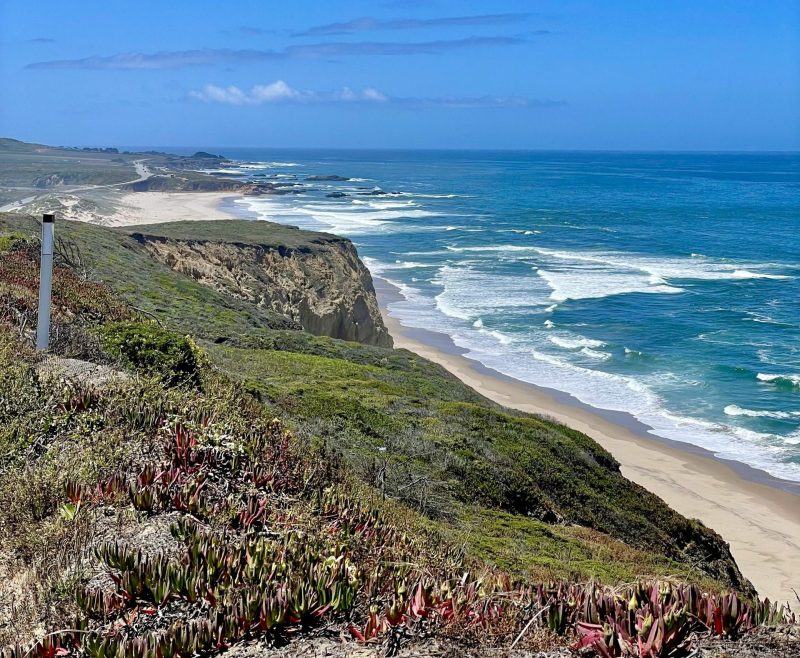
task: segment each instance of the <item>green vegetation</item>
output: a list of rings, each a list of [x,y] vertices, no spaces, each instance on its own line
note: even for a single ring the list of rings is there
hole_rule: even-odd
[[[321,244],[345,242],[342,238],[330,234],[301,230],[295,227],[268,223],[269,230],[265,230],[265,222],[243,221],[188,222],[173,222],[149,225],[126,230],[131,235],[141,234],[183,240],[222,242],[292,249],[312,248]]]
[[[444,370],[404,350],[380,350],[298,334],[283,334],[272,337],[277,349],[245,349],[207,344],[212,363],[238,377],[301,436],[324,441],[341,451],[367,482],[436,519],[455,521],[452,528],[469,529],[462,537],[477,554],[515,572],[539,576],[603,577],[608,580],[632,580],[645,572],[689,575],[688,565],[702,559],[704,574],[724,581],[731,576],[725,550],[713,533],[679,516],[654,495],[621,477],[615,459],[585,435],[541,419],[502,408],[484,399]],[[589,528],[600,532],[594,535],[583,532]],[[514,541],[506,530],[512,524]]]
[[[636,655],[637,637],[654,649],[645,655],[667,655],[692,632],[712,622],[716,633],[733,635],[756,624],[784,620],[784,611],[736,597],[701,596],[696,584],[714,592],[730,587],[752,595],[721,538],[698,522],[684,519],[647,491],[623,478],[613,457],[585,435],[534,416],[502,408],[477,394],[437,365],[407,351],[364,346],[286,329],[290,321],[202,286],[152,260],[137,241],[122,231],[60,222],[61,246],[54,287],[54,352],[127,369],[139,375],[96,386],[64,378],[43,365],[30,346],[36,295],[36,245],[22,238],[37,233],[34,219],[0,216],[0,306],[0,559],[25,576],[25,588],[15,594],[15,634],[0,634],[0,645],[39,630],[76,629],[7,656],[52,658],[57,649],[105,657],[186,656],[261,633],[273,636],[326,621],[344,624],[353,637],[367,639],[426,624],[446,635],[463,637],[467,628],[494,635],[506,646],[537,610],[545,637],[578,631],[586,647],[606,646],[610,655]],[[603,587],[573,584],[594,579],[613,585],[660,577],[662,584],[627,587],[623,599]],[[113,629],[145,612],[158,611],[151,621],[125,635]],[[267,223],[241,238],[249,242],[277,236]],[[110,574],[114,588],[100,587],[89,578],[99,570]],[[7,582],[0,578],[0,600],[10,595]],[[83,271],[109,285],[85,280]],[[315,237],[299,235],[313,249]]]
[[[123,322],[103,325],[100,330],[103,347],[106,353],[124,366],[148,374],[158,375],[167,386],[183,384],[198,386],[200,381],[200,365],[204,358],[194,341],[188,337],[161,328],[151,323],[135,322]]]
[[[0,138],[0,206],[34,196],[41,196],[49,190],[63,192],[76,188],[114,188],[119,191],[145,191],[150,190],[173,191],[219,191],[240,189],[240,182],[229,177],[205,174],[198,170],[219,167],[226,159],[200,152],[188,157],[159,152],[119,152],[114,148],[83,148],[57,147],[22,142],[14,139]],[[294,182],[270,182],[261,185],[264,189],[289,191]],[[142,179],[136,163],[143,163],[153,175]]]
[[[700,524],[686,520],[649,492],[623,478],[613,457],[583,434],[545,420],[503,408],[483,398],[440,367],[406,351],[385,349],[313,336],[300,331],[272,330],[286,319],[270,317],[252,304],[215,292],[155,262],[138,243],[120,231],[62,221],[58,234],[79,246],[88,268],[134,306],[160,319],[164,327],[197,337],[214,365],[239,380],[305,441],[339,451],[363,480],[437,521],[454,539],[466,542],[476,556],[488,559],[513,572],[538,577],[601,577],[609,581],[630,580],[642,575],[671,574],[728,584],[750,591],[720,537]],[[304,235],[300,232],[255,222],[241,240],[264,243],[273,235]],[[196,230],[209,239],[207,223],[183,223],[147,229],[176,237]],[[35,226],[32,220],[0,215],[0,231],[31,232]],[[509,543],[505,527],[513,521],[515,541]]]
[[[538,623],[530,641],[539,647],[575,641],[604,655],[673,656],[693,632],[712,633],[733,638],[758,625],[781,623],[791,618],[783,608],[733,595],[706,595],[697,587],[664,582],[613,589],[563,582],[535,585],[519,582],[468,557],[422,519],[348,479],[346,470],[329,454],[316,451],[291,434],[242,388],[214,369],[200,368],[201,391],[190,387],[164,388],[159,377],[122,380],[98,390],[74,381],[44,396],[48,381],[37,376],[37,357],[4,328],[0,329],[0,374],[14,369],[22,377],[0,378],[0,396],[15,411],[30,406],[29,423],[19,429],[30,439],[13,449],[0,481],[0,545],[6,565],[22,575],[25,587],[15,592],[13,627],[0,633],[0,643],[20,643],[2,651],[3,658],[51,658],[56,655],[85,655],[94,658],[181,658],[218,651],[234,643],[265,636],[274,642],[325,623],[363,641],[401,634],[430,633],[451,645],[469,636],[473,643],[508,645],[532,619]],[[31,645],[27,641],[43,624],[46,635]],[[7,596],[10,580],[0,581],[0,593]],[[90,577],[100,571],[112,586]]]
[[[120,297],[140,312],[157,319],[164,325],[195,336],[212,340],[240,335],[259,335],[269,328],[283,329],[298,328],[297,324],[277,313],[217,292],[195,282],[151,258],[139,243],[123,231],[74,222],[59,222],[57,232],[62,245],[72,245],[73,260],[77,268],[88,271],[92,279],[108,282]],[[36,237],[40,231],[38,222],[30,217],[0,212],[0,235],[14,232]]]
[[[121,183],[135,179],[137,175],[133,163],[133,158],[121,156],[117,154],[59,148],[21,142],[0,137],[0,189],[20,187],[44,189],[49,186],[60,184],[73,185],[107,185]],[[11,189],[4,193],[15,198],[27,197],[31,192],[11,194]]]

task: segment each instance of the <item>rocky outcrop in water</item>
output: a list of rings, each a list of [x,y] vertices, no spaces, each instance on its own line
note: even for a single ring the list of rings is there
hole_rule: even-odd
[[[393,344],[381,317],[370,273],[359,259],[355,248],[349,240],[326,234],[295,232],[313,237],[298,244],[282,245],[279,240],[269,240],[270,223],[264,222],[245,222],[252,230],[256,225],[265,232],[263,243],[222,239],[179,239],[136,232],[131,235],[146,248],[152,256],[172,269],[216,290],[272,309],[296,321],[309,333],[386,347]],[[278,231],[286,231],[286,227],[278,227]],[[225,223],[229,228],[234,222]]]
[[[353,179],[343,176],[339,175],[311,175],[304,180],[309,181],[320,181],[341,182],[345,182]]]

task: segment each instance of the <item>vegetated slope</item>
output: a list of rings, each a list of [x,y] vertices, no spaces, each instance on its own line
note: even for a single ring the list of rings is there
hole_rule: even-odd
[[[135,230],[111,229],[75,222],[58,222],[58,236],[79,246],[72,255],[99,280],[114,282],[115,290],[134,306],[197,336],[222,341],[244,333],[251,335],[270,329],[305,329],[314,333],[358,340],[372,344],[392,345],[380,315],[370,276],[348,240],[321,233],[310,233],[272,223],[227,220],[219,222],[187,222],[139,227]],[[35,234],[38,225],[33,218],[0,213],[0,228]],[[209,238],[215,229],[220,233],[216,239]]]
[[[581,578],[598,576],[610,581],[631,579],[640,575],[672,573],[715,580],[747,592],[751,591],[721,538],[698,522],[686,520],[649,492],[623,478],[613,457],[587,436],[542,419],[502,408],[482,398],[444,370],[408,352],[317,338],[301,332],[265,330],[258,306],[202,286],[149,258],[134,241],[114,230],[62,222],[58,230],[82,247],[87,265],[135,306],[161,318],[167,324],[204,340],[215,364],[243,380],[304,438],[326,441],[342,453],[367,481],[431,517],[441,519],[478,554],[517,573],[537,577],[572,575]],[[256,222],[237,229],[236,223],[199,223],[148,228],[167,237],[196,229],[198,239],[231,239],[233,233],[246,244],[266,241]],[[267,227],[294,249],[319,239],[318,235],[277,227]],[[18,218],[4,219],[6,227],[34,226]]]
[[[56,236],[66,248],[61,250],[76,268],[85,272],[93,279],[112,282],[116,293],[137,309],[173,327],[201,337],[213,339],[245,333],[249,335],[271,328],[300,329],[299,325],[281,314],[214,291],[191,280],[149,257],[140,244],[123,232],[82,223],[61,221],[57,223]],[[40,230],[35,218],[0,212],[0,231],[36,236]]]
[[[364,350],[300,335],[275,336],[269,350],[207,345],[212,362],[243,380],[302,436],[323,438],[338,448],[370,484],[436,519],[449,520],[476,553],[512,571],[536,578],[555,576],[598,576],[606,580],[628,580],[644,573],[689,573],[693,564],[698,573],[744,590],[750,590],[720,537],[697,521],[686,520],[649,492],[622,477],[615,459],[587,436],[543,419],[497,407],[427,361],[406,352],[364,354]],[[351,351],[359,351],[356,361],[343,357]]]
[[[28,188],[27,190],[9,189],[2,194],[21,199],[33,192],[63,185],[105,185],[122,183],[133,180],[137,177],[132,158],[124,158],[115,154],[56,149],[51,147],[22,143],[15,140],[0,139],[0,192],[5,188]]]
[[[72,363],[32,353],[27,328],[30,309],[36,305],[37,247],[19,235],[0,235],[0,623],[3,641],[24,642],[37,635],[40,643],[3,652],[7,658],[51,658],[55,655],[78,654],[101,658],[184,657],[217,650],[256,636],[280,643],[313,626],[326,625],[334,635],[385,639],[388,652],[421,634],[484,646],[498,641],[505,648],[518,636],[532,647],[563,642],[556,636],[578,631],[582,644],[609,655],[635,654],[673,655],[689,642],[688,633],[709,628],[733,638],[755,625],[785,621],[785,611],[767,604],[703,594],[699,589],[661,582],[611,590],[565,583],[529,587],[483,565],[446,541],[450,530],[382,497],[385,492],[350,481],[347,467],[329,449],[335,442],[323,425],[333,417],[366,416],[375,409],[369,404],[320,417],[320,429],[307,424],[292,436],[258,396],[207,363],[205,354],[191,339],[148,322],[101,284],[84,281],[70,266],[58,265],[54,278],[54,332],[59,353],[112,363],[138,376],[108,377],[99,389],[82,380],[58,379],[59,366],[70,370]],[[489,411],[502,412],[431,364],[409,353],[315,338],[299,332],[275,332],[248,339],[272,342],[263,353],[304,378],[327,380],[331,366],[347,379],[362,378],[382,394],[402,395],[403,382],[449,403],[484,407],[470,422],[482,433]],[[605,564],[636,557],[636,552],[605,555]],[[594,445],[583,446],[594,461],[607,459]],[[423,417],[429,410],[421,400],[416,412]],[[292,372],[280,375],[285,385],[294,380]],[[570,537],[552,525],[552,537]]]

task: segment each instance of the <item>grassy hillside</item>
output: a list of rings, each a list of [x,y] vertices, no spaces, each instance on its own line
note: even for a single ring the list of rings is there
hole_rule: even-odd
[[[282,319],[268,316],[252,305],[212,291],[154,262],[125,231],[66,222],[59,224],[59,234],[81,246],[85,266],[132,305],[201,340],[214,364],[243,382],[305,439],[340,451],[359,475],[391,497],[414,507],[438,523],[454,538],[466,542],[474,554],[534,578],[565,576],[621,581],[645,575],[672,574],[749,589],[720,538],[697,522],[684,519],[647,491],[622,477],[615,459],[586,435],[535,417],[505,409],[484,399],[436,365],[404,350],[389,350],[315,337],[296,331],[276,331]],[[167,236],[263,243],[279,241],[310,246],[327,236],[254,221],[232,235],[222,222],[212,224],[221,232],[214,237],[211,224],[182,222],[147,229]],[[34,220],[0,216],[0,231],[35,232]]]
[[[240,221],[223,221],[193,222],[187,231],[186,222],[172,222],[125,229],[126,233],[133,235],[142,234],[177,239],[190,239],[200,241],[210,241],[270,247],[298,249],[312,249],[317,245],[343,242],[342,238],[326,233],[308,231],[285,225],[244,220]]]
[[[246,349],[206,344],[212,363],[240,378],[301,436],[334,446],[367,482],[442,523],[457,541],[465,541],[474,554],[533,579],[569,576],[580,579],[598,577],[609,582],[632,580],[644,574],[691,574],[691,564],[702,563],[697,574],[744,586],[744,581],[722,551],[719,539],[697,522],[687,521],[653,495],[623,478],[613,457],[585,435],[532,416],[502,408],[486,400],[441,369],[407,351],[369,350],[303,335],[275,335],[270,349]]]
[[[613,458],[585,435],[530,415],[509,411],[482,398],[436,365],[406,351],[377,348],[260,326],[257,314],[219,320],[219,326],[237,330],[224,345],[203,338],[205,315],[219,299],[187,280],[146,265],[146,253],[125,232],[59,223],[59,234],[75,241],[63,250],[54,277],[54,352],[107,365],[70,376],[80,364],[34,353],[30,346],[30,314],[36,303],[37,251],[29,219],[0,219],[0,645],[46,636],[37,646],[9,649],[5,658],[47,658],[66,654],[106,658],[186,658],[257,638],[281,643],[322,624],[331,637],[346,635],[363,640],[385,638],[388,653],[410,639],[433,635],[448,646],[470,642],[482,656],[493,642],[506,649],[525,627],[530,649],[558,645],[577,635],[602,655],[679,655],[692,631],[733,637],[755,626],[789,619],[782,609],[712,592],[730,586],[751,592],[719,538],[622,477]],[[150,299],[163,284],[178,292],[159,313],[162,327],[125,301]],[[83,267],[103,274],[111,287],[89,280],[63,259],[81,246]],[[580,584],[592,578],[614,585],[652,576],[663,581],[608,588]],[[252,239],[266,240],[276,229],[268,224],[253,228]],[[659,648],[644,654],[636,642],[652,637]]]
[[[74,265],[94,279],[108,282],[123,299],[147,315],[173,327],[210,340],[242,334],[257,335],[269,328],[297,328],[297,324],[274,312],[214,291],[193,281],[150,258],[142,247],[123,230],[114,230],[76,222],[58,222],[58,237],[66,246]],[[37,236],[40,230],[38,222],[34,218],[8,213],[0,213],[0,232]]]

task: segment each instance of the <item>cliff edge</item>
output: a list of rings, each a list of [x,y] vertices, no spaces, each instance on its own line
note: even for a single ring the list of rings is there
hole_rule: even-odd
[[[129,233],[155,259],[173,270],[217,291],[278,312],[297,322],[309,333],[390,348],[392,341],[380,314],[370,273],[359,259],[351,241],[332,235],[310,232],[262,221],[223,220],[190,224],[179,222],[138,227]]]

